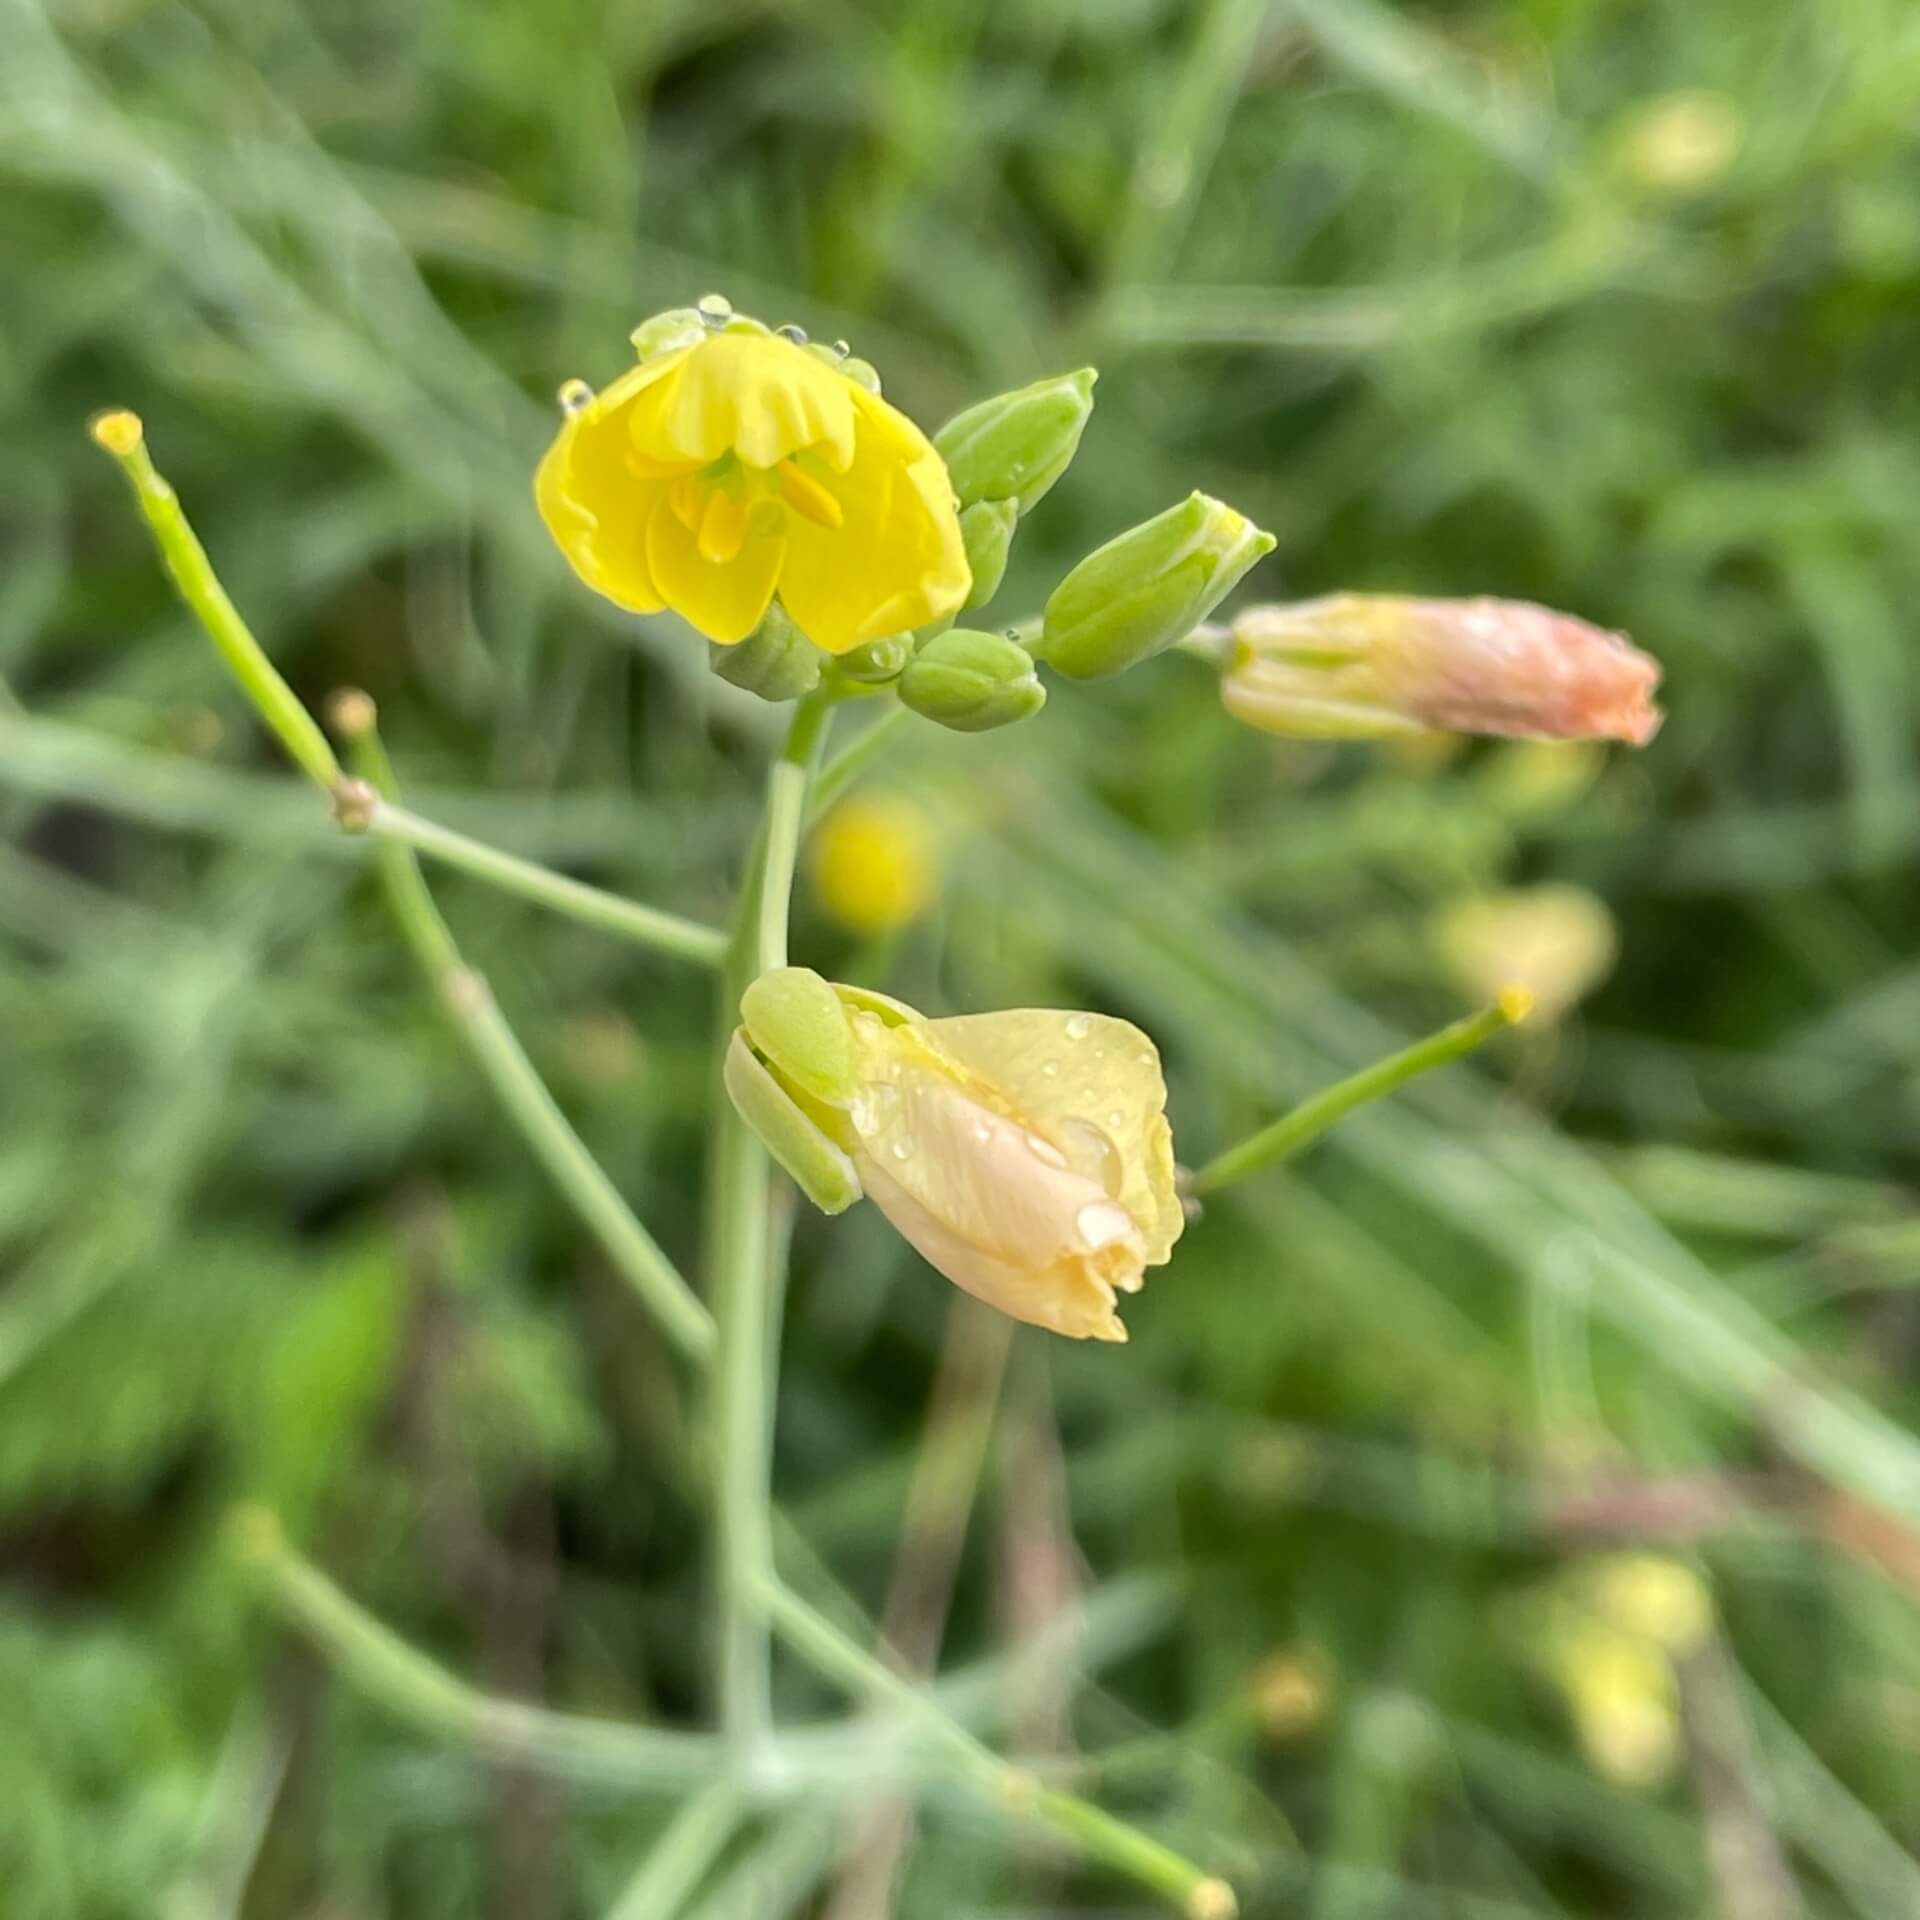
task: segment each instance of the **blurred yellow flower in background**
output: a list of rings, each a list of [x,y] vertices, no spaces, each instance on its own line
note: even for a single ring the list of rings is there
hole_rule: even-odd
[[[1676,1684],[1668,1660],[1656,1644],[1596,1619],[1568,1630],[1556,1651],[1555,1665],[1581,1746],[1597,1771],[1622,1785],[1649,1788],[1668,1778],[1680,1753],[1681,1733]]]
[[[1494,998],[1504,986],[1519,985],[1531,994],[1537,1019],[1545,1023],[1560,1019],[1609,975],[1617,958],[1618,940],[1614,920],[1605,903],[1592,893],[1573,885],[1548,884],[1460,900],[1444,908],[1433,923],[1433,940],[1442,964],[1468,997],[1478,1003]]]
[[[536,474],[536,503],[555,540],[586,585],[625,608],[647,614],[669,608],[718,645],[737,644],[757,628],[775,597],[814,645],[836,654],[958,611],[971,581],[946,467],[918,426],[824,357],[755,323],[738,320],[647,358],[595,396],[583,388]]]
[[[920,806],[898,794],[870,794],[853,797],[834,808],[813,835],[809,860],[815,893],[825,911],[854,932],[875,937],[897,931],[921,917],[935,898],[939,875],[938,848],[932,824]]]

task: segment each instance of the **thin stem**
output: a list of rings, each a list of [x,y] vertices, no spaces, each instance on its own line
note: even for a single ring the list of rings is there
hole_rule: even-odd
[[[712,1774],[719,1758],[716,1743],[705,1735],[642,1728],[549,1710],[482,1694],[412,1647],[355,1603],[288,1543],[274,1515],[257,1507],[236,1512],[231,1526],[235,1544],[278,1608],[320,1648],[352,1684],[399,1717],[437,1737],[467,1743],[492,1755],[574,1778],[609,1781],[632,1787],[681,1789]]]
[[[508,1115],[534,1155],[598,1241],[620,1275],[652,1313],[675,1345],[697,1365],[710,1362],[716,1341],[712,1316],[632,1211],[561,1111],[496,1005],[484,978],[468,967],[434,903],[412,851],[398,840],[381,840],[375,856],[389,904],[405,940]],[[377,734],[369,729],[356,738],[350,753],[355,773],[385,799],[393,790],[392,773]]]
[[[685,1801],[624,1889],[608,1920],[674,1920],[739,1828],[745,1809],[733,1783],[720,1777]]]
[[[1046,1826],[1104,1864],[1170,1900],[1192,1920],[1231,1920],[1237,1909],[1229,1886],[1163,1844],[1072,1793],[1042,1788],[1030,1773],[1002,1758],[949,1718],[923,1691],[835,1627],[770,1574],[762,1579],[761,1594],[768,1616],[785,1641],[816,1670],[851,1693],[889,1707],[919,1726],[962,1775],[1003,1810]]]
[[[910,711],[896,700],[890,700],[885,710],[847,745],[824,764],[814,782],[808,809],[809,821],[819,818],[888,751],[911,716]]]
[[[1350,1111],[1392,1091],[1421,1074],[1464,1056],[1493,1036],[1526,1017],[1532,998],[1523,989],[1509,988],[1491,1007],[1466,1017],[1334,1084],[1232,1148],[1226,1150],[1192,1175],[1188,1186],[1194,1194],[1210,1193],[1296,1154]]]
[[[97,416],[90,427],[95,441],[121,465],[179,593],[216,646],[243,692],[298,766],[326,792],[333,795],[341,780],[341,769],[324,734],[275,667],[227,595],[170,486],[156,470],[146,448],[142,423],[134,413],[117,409]]]
[[[782,1287],[775,1273],[769,1211],[771,1167],[764,1149],[722,1090],[716,1087],[711,1120],[707,1222],[710,1297],[719,1332],[712,1414],[719,1573],[718,1696],[738,1778],[752,1777],[762,1761],[771,1733],[770,1662],[767,1628],[758,1593],[772,1566],[770,1483],[774,1362]],[[749,866],[723,975],[716,1058],[723,1058],[744,989],[760,972],[786,964],[790,895],[809,781],[829,721],[831,700],[816,694],[797,703],[785,743],[770,773],[763,826]]]
[[[579,921],[715,970],[724,964],[728,938],[724,933],[570,878],[537,863],[493,848],[384,800],[370,810],[364,830],[380,839],[399,843]]]

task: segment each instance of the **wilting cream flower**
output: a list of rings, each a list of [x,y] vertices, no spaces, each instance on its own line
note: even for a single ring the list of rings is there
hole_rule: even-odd
[[[717,644],[737,644],[757,628],[775,596],[812,643],[835,655],[957,612],[972,581],[945,464],[916,425],[830,360],[753,322],[738,319],[649,356],[595,396],[583,389],[536,475],[536,502],[557,543],[585,583],[623,607],[646,614],[670,608]]]
[[[1013,1317],[1070,1337],[1124,1341],[1116,1295],[1139,1290],[1147,1267],[1165,1263],[1183,1227],[1159,1058],[1148,1036],[1125,1021],[1092,1013],[1030,1009],[934,1020],[862,990],[832,987],[804,969],[786,969],[757,981],[743,999],[745,1060],[737,1043],[727,1080],[736,1105],[811,1195],[833,1209],[865,1194],[930,1264],[969,1293]],[[844,1035],[832,1007],[844,1008]]]
[[[1386,595],[1341,594],[1303,603],[1250,608],[1234,622],[1221,694],[1230,713],[1250,724],[1278,734],[1314,738],[1388,738],[1426,730],[1535,739],[1615,739],[1644,746],[1662,719],[1651,698],[1661,674],[1657,663],[1618,634],[1529,603],[1491,599],[1445,600]]]

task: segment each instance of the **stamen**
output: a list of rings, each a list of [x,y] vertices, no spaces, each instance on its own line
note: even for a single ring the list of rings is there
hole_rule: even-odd
[[[746,504],[734,493],[725,489],[715,489],[709,493],[699,528],[697,545],[702,558],[714,565],[725,565],[737,557],[745,540],[748,518]]]
[[[672,482],[668,494],[669,505],[676,519],[691,533],[697,532],[702,523],[708,491],[701,475],[684,473]]]
[[[843,525],[844,515],[840,503],[822,483],[802,471],[790,460],[780,464],[777,483],[781,497],[796,513],[824,529],[836,531]]]

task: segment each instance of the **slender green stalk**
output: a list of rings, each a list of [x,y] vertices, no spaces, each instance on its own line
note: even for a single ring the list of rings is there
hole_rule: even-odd
[[[768,1630],[759,1595],[772,1567],[770,1488],[774,1362],[782,1287],[775,1273],[770,1222],[770,1160],[721,1087],[715,1087],[710,1127],[707,1223],[709,1294],[719,1331],[711,1423],[719,1566],[718,1693],[722,1723],[733,1750],[737,1777],[753,1777],[763,1760],[772,1729]],[[716,1059],[723,1058],[743,990],[759,973],[786,963],[789,903],[809,780],[827,728],[832,701],[817,694],[797,703],[785,743],[770,772],[764,823],[749,866],[723,975]]]
[[[1464,1018],[1328,1087],[1268,1126],[1214,1158],[1190,1177],[1190,1190],[1197,1195],[1212,1192],[1296,1154],[1350,1111],[1390,1092],[1423,1073],[1466,1055],[1497,1033],[1525,1018],[1531,1007],[1531,997],[1522,989],[1507,989],[1493,1006]]]
[[[710,1361],[716,1340],[712,1317],[579,1139],[502,1016],[483,977],[468,967],[437,909],[411,850],[399,841],[381,841],[375,857],[390,906],[404,938],[506,1112],[537,1159],[595,1237],[619,1273],[680,1350],[696,1364]],[[350,751],[355,773],[384,799],[392,793],[392,774],[376,732],[361,731]]]
[[[351,1683],[398,1717],[437,1737],[469,1744],[493,1755],[578,1779],[608,1781],[631,1787],[680,1790],[711,1776],[720,1760],[716,1742],[704,1735],[638,1727],[552,1711],[479,1693],[401,1639],[362,1609],[291,1547],[274,1516],[260,1508],[245,1508],[233,1516],[233,1542],[277,1607],[319,1647]]]
[[[720,1777],[691,1796],[681,1807],[622,1892],[608,1920],[674,1920],[740,1827],[745,1808],[732,1782]]]
[[[852,1693],[895,1710],[921,1728],[958,1771],[999,1808],[1049,1828],[1107,1866],[1168,1899],[1191,1920],[1229,1920],[1238,1910],[1230,1887],[1173,1850],[1074,1794],[1041,1787],[1029,1772],[1005,1760],[952,1720],[917,1686],[844,1634],[768,1573],[761,1584],[762,1604],[781,1637],[821,1674]]]
[[[567,877],[537,863],[498,850],[384,800],[369,810],[364,830],[382,840],[394,841],[588,925],[619,935],[659,951],[715,969],[723,965],[727,947],[726,934]]]
[[[847,745],[824,764],[813,783],[808,809],[808,820],[818,819],[890,749],[911,717],[909,710],[896,700],[889,700],[886,708]]]
[[[299,767],[331,796],[342,779],[341,769],[321,729],[274,666],[227,595],[170,486],[156,470],[146,448],[142,423],[131,411],[115,410],[97,415],[90,427],[95,441],[121,465],[177,589],[216,646],[241,689]]]

